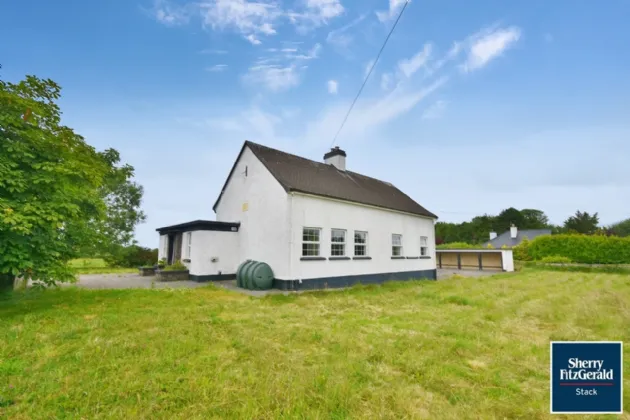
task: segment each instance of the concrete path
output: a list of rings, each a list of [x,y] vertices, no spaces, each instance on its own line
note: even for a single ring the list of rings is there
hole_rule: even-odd
[[[204,287],[207,283],[199,283],[191,281],[184,281],[164,282],[156,281],[154,277],[143,277],[133,272],[128,274],[99,274],[79,275],[79,282],[70,285],[91,289],[118,289],[141,288],[185,288]]]
[[[98,274],[80,275],[78,283],[68,284],[84,288],[93,289],[119,289],[142,288],[193,288],[206,286],[209,283],[201,283],[190,281],[184,281],[162,282],[156,281],[154,277],[143,277],[133,273],[126,274]],[[495,271],[461,270],[457,270],[437,269],[438,280],[444,280],[454,275],[469,277],[475,277],[490,276],[499,273]],[[213,282],[213,284],[219,287],[253,296],[264,296],[268,294],[287,294],[292,292],[278,290],[262,291],[253,291],[237,288],[235,280]]]

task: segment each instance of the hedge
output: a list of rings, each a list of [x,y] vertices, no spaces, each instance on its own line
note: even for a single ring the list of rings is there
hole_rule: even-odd
[[[623,238],[612,236],[563,235],[544,235],[536,238],[528,243],[521,251],[525,251],[530,260],[539,261],[547,257],[566,257],[575,263],[592,264],[630,264],[630,237]]]

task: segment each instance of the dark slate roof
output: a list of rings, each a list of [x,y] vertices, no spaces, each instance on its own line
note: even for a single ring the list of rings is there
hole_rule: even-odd
[[[536,237],[544,235],[548,235],[552,234],[551,229],[543,229],[521,230],[519,228],[516,238],[511,238],[510,234],[510,230],[507,231],[498,236],[494,239],[485,243],[484,246],[490,244],[495,248],[500,248],[504,246],[513,247],[521,243],[526,236],[528,240],[532,240]]]
[[[237,232],[241,223],[233,223],[202,220],[197,220],[194,221],[155,229],[161,234],[184,232],[203,230],[216,231],[232,231]]]
[[[248,141],[246,141],[231,171],[213,208],[215,210],[240,157],[246,147],[250,148],[255,155],[264,165],[287,192],[294,191],[379,207],[428,217],[437,219],[437,216],[423,207],[390,183],[382,181],[353,172],[339,170],[332,165],[307,159]]]

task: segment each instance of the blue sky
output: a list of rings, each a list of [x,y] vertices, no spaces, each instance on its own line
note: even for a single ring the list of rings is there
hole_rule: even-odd
[[[398,0],[256,0],[153,0],[65,1],[25,0],[0,4],[0,58],[2,79],[17,81],[30,74],[53,79],[63,87],[64,121],[99,149],[114,147],[136,168],[137,179],[145,188],[144,208],[149,220],[137,228],[137,239],[146,246],[157,246],[156,227],[197,219],[213,219],[212,206],[245,138],[319,161],[330,146],[340,123],[404,1]],[[460,221],[509,207],[543,209],[556,224],[578,210],[597,212],[605,225],[630,216],[630,27],[626,26],[630,5],[627,1],[585,2],[427,1],[413,0],[408,7],[337,142],[348,153],[348,169],[391,182],[446,221]]]

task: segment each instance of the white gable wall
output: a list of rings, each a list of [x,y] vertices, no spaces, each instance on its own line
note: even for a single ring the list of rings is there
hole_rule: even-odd
[[[239,232],[210,231],[202,230],[192,231],[190,264],[186,264],[190,270],[190,274],[198,276],[234,274],[239,263]],[[185,255],[184,248],[181,255]]]
[[[280,278],[293,280],[371,274],[432,270],[436,269],[435,248],[435,231],[433,219],[427,218],[334,200],[294,193],[291,195],[292,253],[290,276]],[[368,232],[368,255],[372,260],[327,260],[331,255],[331,232],[333,228],[346,229],[346,256],[353,258],[354,250],[354,230]],[[325,261],[302,261],[302,227],[321,228],[320,256],[327,257]],[[420,256],[420,236],[428,236],[429,255],[431,259],[392,259],[392,234],[402,234],[403,256],[416,257]]]
[[[270,265],[276,277],[283,278],[289,275],[289,231],[288,196],[282,187],[247,146],[237,163],[234,171],[216,208],[216,220],[224,222],[241,222],[238,234],[239,245],[237,249],[224,248],[221,256],[233,251],[237,255],[232,273],[235,273],[239,264],[248,259],[264,262]],[[247,167],[247,176],[244,174]]]

